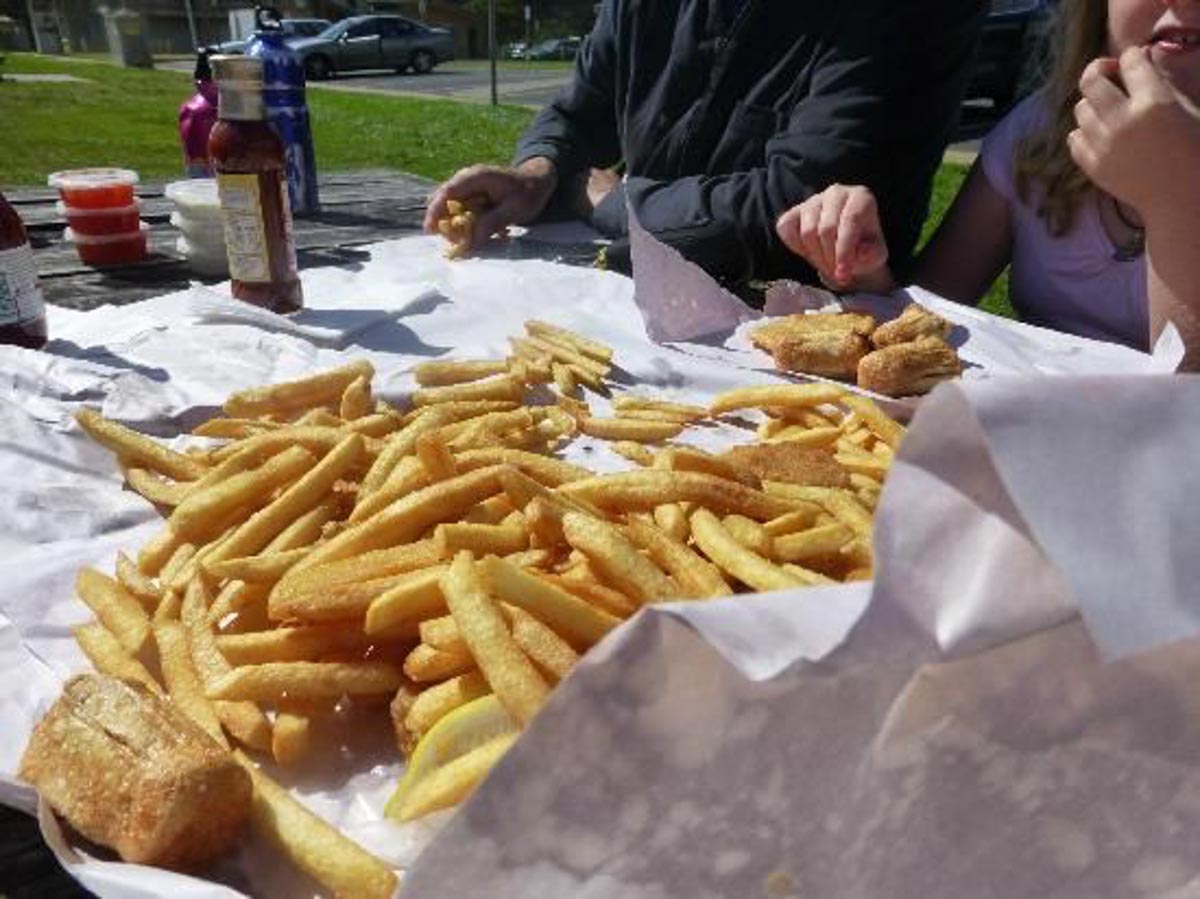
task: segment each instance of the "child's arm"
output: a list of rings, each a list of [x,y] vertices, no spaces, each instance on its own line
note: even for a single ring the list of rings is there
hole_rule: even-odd
[[[1178,327],[1188,352],[1181,370],[1200,371],[1200,163],[1200,112],[1176,93],[1154,65],[1144,48],[1135,48],[1124,53],[1119,61],[1104,58],[1091,63],[1080,82],[1083,99],[1076,108],[1077,129],[1068,137],[1073,157],[1093,182],[1113,196],[1137,209],[1146,229],[1150,307],[1150,345],[1154,344],[1168,320]]]
[[[867,188],[835,185],[783,214],[776,228],[785,245],[812,264],[827,285],[835,289],[887,293],[897,287],[892,270],[887,264],[888,251],[874,197]],[[974,306],[1011,260],[1012,243],[1010,212],[1006,200],[992,188],[977,161],[939,228],[914,262],[909,277],[915,283],[949,299]]]

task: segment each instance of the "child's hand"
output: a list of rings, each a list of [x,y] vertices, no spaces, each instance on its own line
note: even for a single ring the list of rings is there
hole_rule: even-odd
[[[1181,203],[1200,201],[1200,114],[1180,97],[1152,62],[1145,48],[1133,48],[1122,54],[1120,60],[1097,58],[1085,71],[1080,84],[1083,97],[1074,110],[1078,127],[1068,138],[1073,159],[1094,183],[1117,199],[1132,205],[1146,221],[1171,213]]]
[[[888,252],[875,198],[867,187],[834,185],[783,214],[776,224],[777,233],[786,246],[811,264],[827,285],[839,290],[890,290],[891,278],[887,266]]]

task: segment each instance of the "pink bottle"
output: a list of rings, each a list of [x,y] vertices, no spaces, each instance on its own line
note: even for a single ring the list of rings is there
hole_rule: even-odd
[[[182,105],[179,112],[179,126],[181,142],[183,147],[186,175],[191,178],[212,178],[213,173],[208,150],[209,135],[218,118],[218,101],[217,90],[208,61],[209,51],[203,48],[198,53],[194,76],[197,93]]]

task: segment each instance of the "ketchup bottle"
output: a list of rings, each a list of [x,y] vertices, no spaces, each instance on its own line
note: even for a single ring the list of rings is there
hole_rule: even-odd
[[[298,275],[286,181],[283,143],[266,121],[262,93],[262,60],[243,56],[217,56],[209,60],[219,89],[219,119],[210,136],[209,153],[216,176],[234,297],[282,314],[298,311],[304,303]]]
[[[43,296],[38,284],[34,259],[25,228],[20,217],[0,193],[0,342],[39,350],[47,342],[47,329]]]

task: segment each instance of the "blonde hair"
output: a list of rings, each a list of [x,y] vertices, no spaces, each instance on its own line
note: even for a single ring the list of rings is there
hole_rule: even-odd
[[[1042,91],[1047,118],[1046,127],[1018,142],[1014,158],[1014,176],[1018,195],[1026,204],[1036,195],[1038,213],[1053,236],[1060,236],[1070,230],[1083,200],[1093,185],[1074,162],[1068,149],[1067,136],[1075,127],[1074,107],[1080,98],[1079,81],[1087,64],[1108,52],[1107,0],[1062,0],[1052,34],[1054,53]]]

